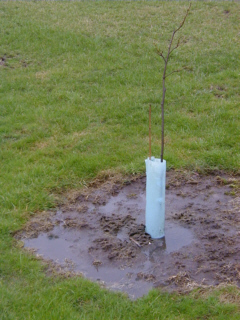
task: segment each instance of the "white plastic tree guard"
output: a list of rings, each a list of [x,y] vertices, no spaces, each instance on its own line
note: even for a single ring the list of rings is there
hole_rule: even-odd
[[[165,196],[166,174],[166,161],[161,162],[161,159],[157,159],[151,156],[151,161],[149,158],[145,160],[146,166],[146,208],[145,221],[146,227],[145,231],[153,238],[163,238],[165,235],[164,229],[165,225]]]

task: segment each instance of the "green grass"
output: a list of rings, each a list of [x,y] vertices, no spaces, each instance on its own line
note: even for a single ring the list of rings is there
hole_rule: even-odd
[[[221,304],[217,295],[210,295],[206,300],[201,297],[171,295],[154,291],[147,297],[136,302],[132,302],[120,295],[109,293],[82,279],[67,280],[46,277],[43,268],[37,260],[15,247],[11,232],[19,229],[31,214],[57,206],[58,195],[67,190],[80,188],[100,172],[108,169],[130,173],[144,172],[144,161],[148,153],[148,105],[152,105],[153,155],[160,157],[160,124],[161,78],[164,64],[155,52],[154,41],[165,51],[173,28],[179,24],[189,4],[182,2],[115,2],[0,2],[0,164],[0,319],[213,319],[239,319],[236,304]],[[165,158],[169,168],[182,168],[198,170],[222,170],[239,173],[240,154],[239,87],[239,4],[230,2],[193,2],[192,9],[181,33],[187,42],[175,51],[169,65],[169,72],[186,65],[190,70],[167,77],[166,109],[165,119],[166,135]]]

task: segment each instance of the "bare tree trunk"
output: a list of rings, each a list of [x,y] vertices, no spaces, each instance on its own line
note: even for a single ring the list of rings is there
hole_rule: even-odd
[[[181,23],[178,28],[173,31],[172,36],[169,43],[168,50],[166,58],[163,54],[163,52],[158,49],[157,50],[158,55],[162,57],[164,61],[165,64],[163,73],[162,84],[162,89],[163,91],[161,105],[161,132],[161,162],[163,162],[164,146],[164,108],[165,96],[166,92],[165,81],[166,77],[170,75],[175,72],[179,72],[183,70],[184,68],[177,70],[174,71],[167,75],[166,73],[167,69],[167,65],[171,54],[175,49],[179,47],[180,43],[180,38],[179,38],[176,46],[172,49],[171,49],[175,34],[182,28],[189,13],[191,6],[191,2],[182,22]]]

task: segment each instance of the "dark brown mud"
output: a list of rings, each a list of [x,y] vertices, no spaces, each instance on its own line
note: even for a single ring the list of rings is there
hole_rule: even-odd
[[[240,286],[240,202],[239,188],[240,182],[239,177],[232,177],[225,175],[202,176],[196,173],[169,171],[167,175],[165,239],[153,240],[145,231],[144,225],[145,211],[145,177],[125,178],[113,178],[97,180],[81,192],[70,195],[66,204],[55,213],[46,213],[36,217],[27,224],[24,230],[17,234],[17,238],[23,240],[26,248],[33,248],[45,259],[50,259],[67,271],[71,270],[82,273],[86,277],[114,290],[121,290],[136,298],[146,294],[150,288],[159,286],[171,290],[187,290],[197,286],[210,285],[214,286],[223,283],[233,283]]]

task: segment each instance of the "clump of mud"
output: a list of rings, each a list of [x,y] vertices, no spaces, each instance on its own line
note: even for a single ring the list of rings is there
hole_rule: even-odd
[[[50,259],[58,265],[64,265],[66,261],[71,261],[71,268],[76,271],[95,281],[103,283],[110,288],[127,292],[131,297],[138,297],[148,292],[151,287],[164,287],[170,290],[178,289],[185,290],[202,285],[218,285],[222,283],[233,283],[240,286],[240,263],[239,259],[240,249],[240,196],[239,192],[240,178],[223,175],[202,176],[196,173],[170,171],[167,174],[165,238],[154,240],[145,232],[144,220],[145,216],[145,185],[146,181],[144,176],[131,178],[113,177],[108,178],[104,177],[97,179],[90,185],[80,192],[69,195],[67,203],[60,208],[56,213],[45,213],[33,218],[16,237],[24,241],[26,247],[35,248],[45,259]]]

